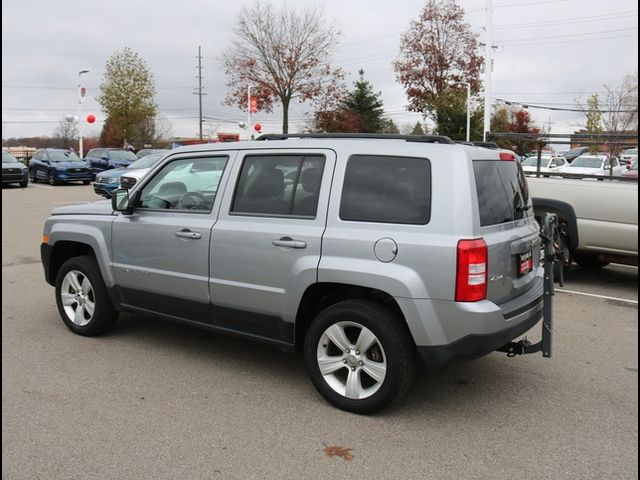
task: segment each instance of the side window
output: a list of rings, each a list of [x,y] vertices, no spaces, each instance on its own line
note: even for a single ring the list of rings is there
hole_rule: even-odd
[[[231,212],[245,214],[284,215],[315,217],[317,210],[318,200],[325,161],[325,157],[318,155],[257,155],[245,157],[239,177]]]
[[[211,211],[222,175],[227,163],[228,157],[206,157],[182,159],[176,160],[164,166],[143,189],[135,207],[142,209],[194,211],[202,213],[207,213]]]
[[[431,173],[430,162],[426,158],[382,156],[354,155],[347,162],[339,215],[342,220],[372,222],[425,225],[430,221],[431,199]]]

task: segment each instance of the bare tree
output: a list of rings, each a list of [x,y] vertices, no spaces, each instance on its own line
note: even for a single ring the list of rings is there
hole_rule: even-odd
[[[292,10],[285,6],[277,12],[271,5],[256,1],[251,8],[243,7],[238,16],[235,32],[236,38],[222,58],[231,91],[226,100],[229,105],[238,104],[242,109],[247,109],[247,87],[251,86],[253,95],[257,98],[258,108],[268,112],[272,111],[274,103],[279,102],[283,110],[282,133],[288,133],[288,117],[290,102],[295,99],[300,102],[315,100],[340,88],[340,82],[344,75],[341,70],[332,68],[329,62],[330,51],[337,44],[339,33],[333,26],[327,24],[323,12],[315,7],[300,11]]]
[[[638,133],[638,74],[637,70],[633,73],[626,76],[618,86],[603,85],[604,93],[596,97],[598,102],[594,108],[593,96],[590,96],[586,104],[579,99],[576,101],[578,108],[585,114],[585,123],[588,131],[594,115],[598,115],[602,133],[607,134],[610,141],[608,149],[611,156],[617,156],[626,146],[620,141],[622,137],[616,139],[616,135]],[[612,174],[613,165],[610,161],[610,173]]]
[[[53,133],[53,141],[57,147],[67,149],[71,148],[78,137],[78,131],[77,124],[73,121],[69,121],[65,118],[60,119]]]

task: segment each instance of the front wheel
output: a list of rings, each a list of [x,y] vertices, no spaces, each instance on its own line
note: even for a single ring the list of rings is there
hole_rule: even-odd
[[[67,260],[59,270],[56,280],[56,300],[59,312],[65,325],[74,333],[85,336],[95,336],[105,333],[111,329],[117,320],[118,313],[113,307],[96,261],[92,256],[79,256]]]
[[[49,184],[53,186],[58,185],[59,182],[56,179],[55,173],[54,172],[50,172],[48,178],[48,180]]]
[[[30,171],[30,179],[32,183],[37,183],[38,181],[37,177],[36,176],[35,172],[32,168]]]
[[[83,183],[84,185],[88,185],[92,182],[89,180],[83,180],[82,184]]]
[[[343,410],[361,414],[367,414],[380,410],[407,391],[413,377],[415,358],[415,347],[405,324],[392,312],[380,304],[366,300],[347,300],[334,305],[324,310],[315,319],[306,334],[304,352],[305,361],[311,380],[318,391],[329,403]]]
[[[19,184],[21,188],[26,188],[28,184],[28,181],[22,181],[24,182],[20,182],[20,184]]]

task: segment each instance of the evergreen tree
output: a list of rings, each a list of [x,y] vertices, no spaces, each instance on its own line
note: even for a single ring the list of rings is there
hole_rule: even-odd
[[[425,135],[425,132],[421,123],[417,121],[411,133],[411,135]]]
[[[383,131],[384,121],[382,117],[384,113],[383,104],[381,98],[381,92],[375,93],[371,84],[364,79],[364,70],[360,69],[358,73],[360,78],[354,83],[354,89],[348,93],[344,103],[344,109],[354,114],[358,117],[358,122],[357,133],[374,133]]]

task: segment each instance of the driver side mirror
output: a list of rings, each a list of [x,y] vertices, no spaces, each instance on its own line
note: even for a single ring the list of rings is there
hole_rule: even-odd
[[[135,200],[135,198],[131,198],[129,194],[129,190],[125,189],[116,189],[112,194],[111,200],[112,204],[112,210],[122,212],[126,214],[130,214],[133,212],[133,208]]]

